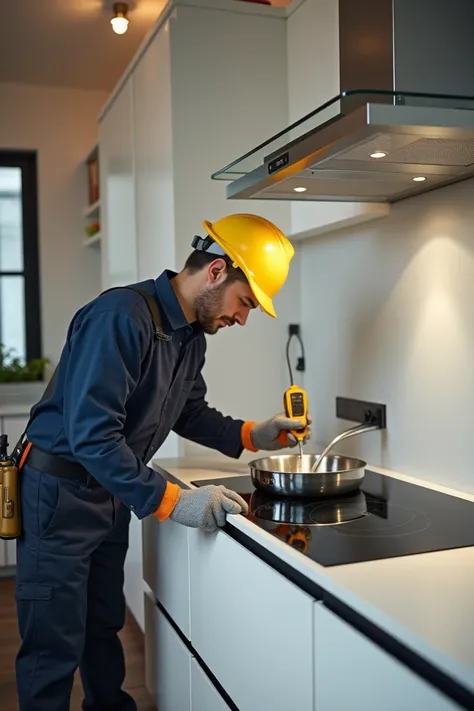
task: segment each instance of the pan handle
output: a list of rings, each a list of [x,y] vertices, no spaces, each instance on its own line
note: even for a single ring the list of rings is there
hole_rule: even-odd
[[[361,424],[347,430],[338,435],[330,442],[319,456],[310,470],[312,474],[316,471],[323,459],[328,453],[338,442],[361,433],[372,431],[381,429],[376,425]]]

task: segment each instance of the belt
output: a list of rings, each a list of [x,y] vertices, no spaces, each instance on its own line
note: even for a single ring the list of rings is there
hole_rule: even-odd
[[[33,445],[28,454],[26,461],[28,465],[35,468],[57,477],[66,479],[88,488],[96,488],[101,486],[98,481],[94,479],[84,467],[76,462],[72,462],[46,452]]]

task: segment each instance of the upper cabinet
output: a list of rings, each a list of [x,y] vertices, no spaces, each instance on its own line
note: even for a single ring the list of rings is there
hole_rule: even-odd
[[[135,182],[134,175],[135,151],[133,139],[133,88],[131,77],[124,84],[120,92],[115,96],[110,110],[104,115],[99,128],[100,162],[100,181],[102,224],[102,290],[112,287],[137,281],[137,251],[135,201]]]

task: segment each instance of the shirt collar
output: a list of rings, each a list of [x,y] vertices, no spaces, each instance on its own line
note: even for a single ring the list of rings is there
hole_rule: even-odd
[[[176,331],[185,328],[189,335],[201,329],[195,324],[190,324],[187,320],[171,284],[171,279],[176,276],[176,272],[169,270],[165,270],[155,281],[155,288],[157,297],[169,326],[172,331]]]

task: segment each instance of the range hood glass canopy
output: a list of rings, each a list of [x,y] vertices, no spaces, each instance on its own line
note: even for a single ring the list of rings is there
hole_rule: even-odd
[[[213,174],[211,179],[230,181],[226,189],[227,199],[258,199],[372,202],[390,203],[474,176],[474,97],[406,92],[359,89],[341,93],[274,136]]]

